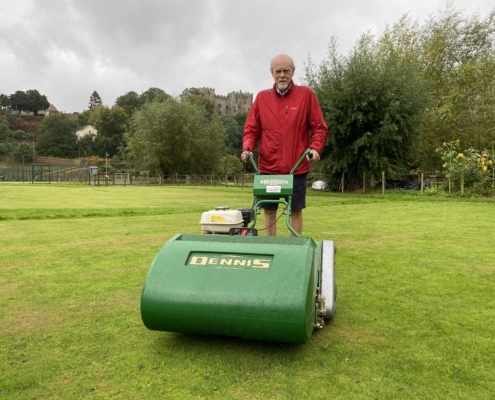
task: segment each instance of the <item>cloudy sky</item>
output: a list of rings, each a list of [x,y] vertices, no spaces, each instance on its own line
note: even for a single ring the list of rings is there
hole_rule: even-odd
[[[69,112],[86,110],[90,94],[96,89],[106,105],[113,105],[117,97],[130,91],[142,92],[151,87],[158,87],[175,96],[188,87],[213,87],[218,95],[238,91],[256,93],[272,84],[269,68],[271,57],[286,52],[296,60],[295,82],[299,82],[308,53],[317,63],[325,56],[330,36],[336,35],[341,53],[346,53],[361,34],[367,31],[379,35],[387,24],[392,24],[407,12],[412,19],[422,22],[429,16],[446,8],[446,0],[432,0],[287,0],[283,1],[261,0],[74,0],[0,0],[0,93],[9,95],[18,90],[38,89],[61,111]],[[484,17],[495,8],[494,0],[453,0],[454,7],[469,14],[478,12]]]

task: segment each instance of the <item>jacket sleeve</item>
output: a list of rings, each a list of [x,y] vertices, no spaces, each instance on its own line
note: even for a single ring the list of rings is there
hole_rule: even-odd
[[[313,91],[311,89],[310,98],[310,112],[309,119],[308,123],[312,133],[311,145],[310,147],[317,151],[320,155],[321,154],[326,144],[328,136],[328,129],[326,123],[324,119],[317,99]]]
[[[248,151],[254,152],[259,139],[261,135],[261,125],[259,117],[258,95],[249,111],[249,112],[247,117],[243,135],[243,141],[242,152],[250,150]]]

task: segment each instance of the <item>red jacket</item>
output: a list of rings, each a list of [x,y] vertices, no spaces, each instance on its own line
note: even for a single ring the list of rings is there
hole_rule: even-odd
[[[249,150],[253,153],[259,140],[260,140],[258,166],[260,172],[272,174],[288,174],[304,151],[309,147],[321,153],[327,140],[328,130],[315,95],[311,88],[304,86],[298,86],[293,83],[283,97],[278,94],[274,84],[273,88],[259,92],[249,112],[243,134],[243,152]],[[305,159],[294,173],[303,174],[310,171],[309,162]],[[311,131],[311,145],[310,142],[310,129]]]

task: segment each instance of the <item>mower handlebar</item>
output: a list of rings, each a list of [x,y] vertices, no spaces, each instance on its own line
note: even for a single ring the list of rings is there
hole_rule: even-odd
[[[261,174],[260,173],[260,172],[253,157],[253,153],[249,151],[247,151],[245,152],[246,156],[249,160],[253,166],[257,175]]]
[[[310,159],[311,158],[313,157],[312,150],[311,148],[307,148],[303,153],[296,163],[292,169],[291,168],[290,174],[294,174],[295,171],[307,155]],[[253,157],[253,153],[249,151],[245,151],[246,157],[247,157],[253,166],[257,175],[261,174],[260,173],[260,172]]]
[[[311,148],[307,148],[303,153],[292,169],[291,168],[290,174],[294,174],[295,171],[307,155],[310,158],[312,158],[312,150]]]

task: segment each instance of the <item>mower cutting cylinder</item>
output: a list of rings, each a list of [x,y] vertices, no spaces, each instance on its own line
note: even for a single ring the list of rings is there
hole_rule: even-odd
[[[321,281],[322,251],[321,243],[316,244],[311,238],[267,237],[247,237],[219,235],[202,235],[178,234],[168,241],[154,259],[147,276],[141,297],[141,313],[144,324],[151,330],[234,336],[243,338],[296,343],[304,343],[310,338],[315,327],[321,327],[324,322],[325,306],[321,304],[325,297],[321,295],[319,285]]]

